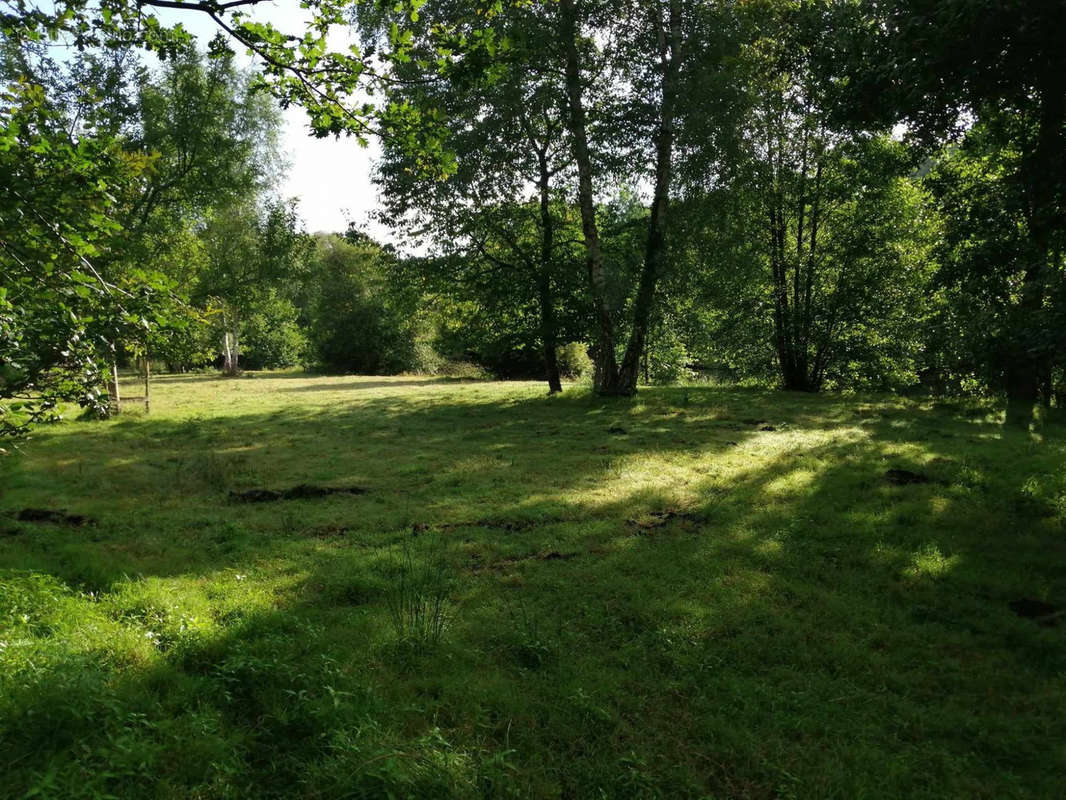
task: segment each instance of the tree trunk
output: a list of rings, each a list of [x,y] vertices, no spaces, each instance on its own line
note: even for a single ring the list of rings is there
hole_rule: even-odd
[[[645,257],[637,296],[634,304],[632,333],[620,369],[617,394],[630,395],[636,393],[639,376],[640,358],[644,351],[657,283],[661,273],[666,249],[666,235],[672,174],[672,157],[674,137],[674,118],[677,94],[677,80],[681,58],[681,13],[679,0],[669,0],[669,31],[665,30],[663,21],[659,22],[662,75],[662,100],[659,130],[657,134],[655,183],[645,250]]]
[[[606,284],[593,193],[591,160],[588,147],[586,114],[583,103],[578,45],[578,27],[575,0],[559,0],[559,32],[565,55],[565,83],[569,112],[566,116],[567,124],[573,143],[574,156],[578,169],[578,197],[585,249],[587,275],[596,310],[598,326],[594,383],[595,389],[602,394],[617,394],[618,372],[615,351],[615,341],[613,320],[606,293]]]
[[[233,350],[231,344],[231,334],[227,328],[223,333],[223,372],[226,376],[235,374],[235,364]]]
[[[551,291],[551,271],[554,253],[554,222],[552,218],[550,204],[550,172],[547,160],[547,146],[538,152],[541,229],[541,250],[537,282],[540,310],[541,336],[549,394],[557,393],[562,391],[557,355],[557,336],[554,301]]]
[[[1025,170],[1026,188],[1030,203],[1028,254],[1029,265],[1024,274],[1006,380],[1007,400],[1006,421],[1008,425],[1027,428],[1033,420],[1034,408],[1039,398],[1041,364],[1047,354],[1033,337],[1045,334],[1039,322],[1046,295],[1048,264],[1055,213],[1055,184],[1064,158],[1063,125],[1066,120],[1066,97],[1057,86],[1057,79],[1047,78],[1041,88],[1041,106],[1037,141]]]

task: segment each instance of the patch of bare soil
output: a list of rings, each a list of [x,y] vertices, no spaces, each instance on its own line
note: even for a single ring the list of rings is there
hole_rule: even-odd
[[[906,469],[893,468],[886,471],[884,478],[893,485],[902,485],[925,484],[931,483],[932,479],[929,476]]]
[[[27,522],[48,523],[78,527],[96,523],[93,519],[85,515],[75,514],[69,514],[63,511],[34,508],[25,508],[16,513],[16,520]]]
[[[1029,598],[1022,598],[1008,602],[1009,606],[1014,613],[1021,617],[1032,620],[1042,625],[1049,626],[1056,625],[1066,612],[1049,603]]]
[[[641,533],[664,527],[673,522],[695,523],[701,521],[700,516],[694,513],[671,510],[652,512],[626,521],[628,525],[635,528]]]
[[[291,488],[282,490],[262,489],[258,488],[239,492],[230,490],[229,497],[231,501],[246,503],[259,503],[298,499],[314,499],[336,494],[347,494],[358,495],[367,493],[366,488],[356,487],[329,487],[301,484]]]

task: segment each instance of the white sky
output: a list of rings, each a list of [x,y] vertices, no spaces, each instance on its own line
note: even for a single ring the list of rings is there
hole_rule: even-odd
[[[283,195],[298,198],[300,211],[308,231],[344,232],[350,219],[380,241],[392,241],[387,228],[369,220],[368,214],[380,208],[377,193],[370,180],[372,161],[380,151],[375,141],[369,147],[363,148],[353,139],[317,139],[310,135],[306,116],[301,108],[291,107],[283,113],[284,126],[282,140],[290,167],[282,188]],[[255,7],[255,18],[272,23],[282,31],[295,33],[301,30],[307,13],[299,8],[299,0],[278,0]],[[157,16],[166,24],[180,22],[199,39],[203,48],[217,31],[215,24],[204,14],[198,12],[158,9]],[[247,66],[255,63],[245,55],[239,44],[230,44],[237,52],[240,65]],[[347,33],[338,29],[335,45],[331,40],[333,46],[344,47]]]

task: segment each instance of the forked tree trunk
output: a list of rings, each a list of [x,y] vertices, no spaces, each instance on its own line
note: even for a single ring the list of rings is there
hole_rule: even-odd
[[[601,247],[595,216],[591,161],[588,148],[587,125],[582,93],[578,47],[578,25],[575,0],[560,0],[560,32],[566,56],[565,79],[569,110],[568,120],[579,176],[578,197],[585,243],[586,265],[599,323],[594,384],[599,394],[628,396],[636,393],[640,367],[640,360],[645,348],[648,324],[654,306],[655,292],[664,261],[674,133],[674,120],[682,41],[680,0],[669,0],[669,21],[658,20],[663,97],[656,140],[655,184],[643,266],[633,310],[632,332],[621,365],[616,362],[614,325],[607,297]]]
[[[575,0],[559,0],[559,26],[565,57],[565,82],[569,112],[567,119],[573,143],[574,156],[578,169],[578,200],[582,223],[588,282],[593,297],[598,326],[594,381],[597,391],[606,394],[617,394],[618,372],[615,351],[614,323],[607,297],[602,254],[594,202],[591,159],[588,146],[586,115],[583,102],[578,44],[578,27]]]

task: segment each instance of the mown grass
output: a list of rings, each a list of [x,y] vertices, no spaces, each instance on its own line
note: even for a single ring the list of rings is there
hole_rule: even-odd
[[[548,399],[540,385],[276,374],[243,378],[163,377],[154,386],[152,415],[50,427],[0,470],[0,794],[7,797],[316,798],[438,797],[991,798],[1061,796],[1066,765],[1066,628],[1017,617],[1008,604],[1023,597],[1066,606],[1066,429],[1051,419],[1041,440],[1003,429],[981,405],[936,406],[902,399],[825,397],[717,388],[647,389],[633,400],[607,401],[575,389]],[[364,487],[367,493],[254,505],[231,502],[228,492],[306,484]],[[84,527],[16,520],[22,508],[66,509],[97,520]],[[887,469],[912,469],[932,482],[897,486],[884,477]]]

